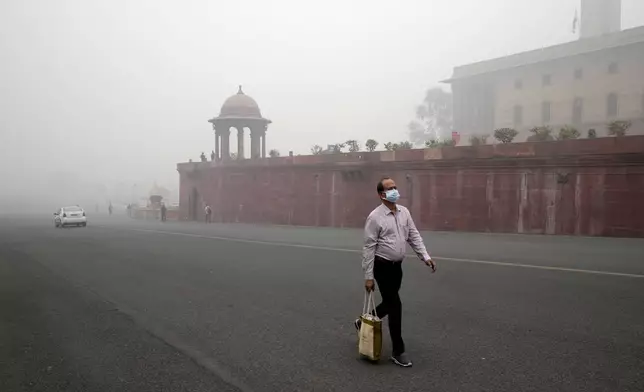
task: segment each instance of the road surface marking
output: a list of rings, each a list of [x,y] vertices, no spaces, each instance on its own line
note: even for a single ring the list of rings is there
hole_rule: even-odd
[[[206,239],[234,242],[274,246],[279,246],[306,249],[353,253],[362,253],[361,250],[310,245],[267,241],[237,238],[204,235],[200,234],[145,229],[119,228],[117,230],[121,230],[160,234]],[[614,272],[571,268],[548,266],[502,262],[482,260],[468,259],[434,256],[433,259],[468,263],[514,267],[580,273],[634,278],[644,278],[643,274],[635,274]],[[97,227],[115,230],[115,229],[109,226],[93,226]],[[410,256],[415,257],[412,253]]]

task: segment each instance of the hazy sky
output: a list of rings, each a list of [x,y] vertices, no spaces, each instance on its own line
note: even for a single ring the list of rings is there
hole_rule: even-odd
[[[8,0],[0,2],[0,178],[3,192],[20,190],[20,185],[66,170],[103,181],[157,181],[176,187],[175,163],[193,158],[214,148],[214,135],[207,119],[217,115],[225,98],[237,92],[237,84],[258,101],[264,115],[275,122],[269,127],[266,147],[306,154],[313,143],[324,145],[353,138],[363,141],[371,136],[383,143],[407,138],[406,124],[413,118],[415,105],[422,99],[424,90],[450,75],[454,66],[576,39],[570,28],[580,0],[328,0],[315,2],[303,0],[131,0],[125,1],[69,0]],[[623,0],[623,28],[644,24],[644,0]]]

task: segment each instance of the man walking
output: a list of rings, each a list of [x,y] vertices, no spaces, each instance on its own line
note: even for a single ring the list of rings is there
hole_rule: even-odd
[[[377,306],[375,312],[380,319],[388,316],[389,327],[392,344],[392,355],[391,360],[396,364],[403,367],[410,367],[412,363],[405,353],[405,346],[402,338],[401,327],[402,306],[399,294],[402,278],[402,261],[406,252],[406,243],[408,243],[420,259],[435,272],[437,267],[427,251],[408,209],[397,204],[400,195],[394,181],[390,178],[383,178],[377,185],[377,191],[382,204],[372,211],[366,220],[362,263],[365,276],[365,289],[369,292],[374,290],[374,277],[381,293],[382,303]],[[358,318],[354,324],[359,331],[361,322]]]
[[[206,222],[207,223],[211,223],[212,219],[212,209],[208,203],[205,208]]]
[[[167,208],[165,204],[166,203],[162,203],[161,206],[161,211],[160,209],[161,215],[161,221],[164,222],[166,221],[167,213]]]

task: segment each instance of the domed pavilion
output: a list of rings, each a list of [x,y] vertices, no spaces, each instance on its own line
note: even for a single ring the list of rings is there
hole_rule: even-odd
[[[247,127],[250,131],[251,143],[251,151],[250,155],[251,159],[266,158],[266,147],[265,138],[268,125],[271,121],[262,117],[260,109],[256,101],[242,91],[242,86],[239,86],[238,93],[230,97],[223,104],[217,117],[208,120],[213,126],[215,133],[215,156],[217,160],[230,160],[230,129],[233,128],[237,130],[237,159],[244,159],[244,131]]]

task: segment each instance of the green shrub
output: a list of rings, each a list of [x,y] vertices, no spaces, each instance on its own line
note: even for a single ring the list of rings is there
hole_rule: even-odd
[[[502,128],[494,131],[494,138],[498,140],[500,142],[504,144],[511,143],[518,134],[518,133],[515,129],[509,128]]]
[[[581,135],[581,133],[575,128],[571,126],[566,126],[562,128],[561,128],[559,132],[558,139],[561,140],[574,139],[578,139]]]
[[[552,133],[552,129],[548,126],[541,126],[530,129],[530,132],[534,134],[528,138],[527,141],[536,142],[550,141],[554,140]]]
[[[609,135],[614,136],[620,137],[625,136],[629,128],[631,127],[632,123],[629,121],[614,121],[610,123],[609,122],[608,127]]]

